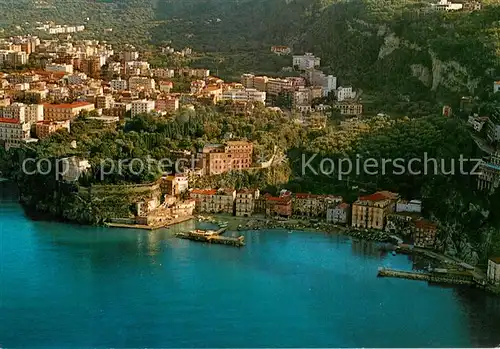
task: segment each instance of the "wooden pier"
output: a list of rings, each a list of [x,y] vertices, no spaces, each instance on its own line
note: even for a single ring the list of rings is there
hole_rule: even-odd
[[[175,233],[178,238],[201,242],[220,244],[229,245],[237,247],[243,247],[245,244],[243,236],[235,237],[226,237],[221,235],[226,231],[226,228],[222,228],[216,231],[207,231],[197,230],[189,232],[185,232]]]
[[[405,271],[397,270],[386,268],[379,268],[377,276],[382,277],[387,277],[402,278],[406,279],[415,280],[426,281],[432,283],[450,284],[461,285],[475,285],[474,277],[470,273],[466,272],[453,271],[439,272],[423,272]]]

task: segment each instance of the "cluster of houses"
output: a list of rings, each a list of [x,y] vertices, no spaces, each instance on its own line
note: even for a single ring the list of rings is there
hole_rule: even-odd
[[[436,245],[437,225],[421,217],[421,202],[417,200],[407,201],[401,199],[398,194],[385,191],[378,192],[370,195],[359,197],[352,205],[345,202],[342,197],[330,195],[317,195],[301,193],[294,193],[284,190],[276,196],[268,194],[261,195],[258,189],[247,189],[238,191],[233,189],[194,189],[190,191],[190,196],[196,203],[195,211],[199,213],[220,213],[233,214],[237,216],[250,216],[254,214],[263,214],[268,217],[320,219],[333,224],[348,225],[355,229],[368,230],[384,230],[390,233],[406,234],[413,239],[414,244],[418,247],[432,248]]]

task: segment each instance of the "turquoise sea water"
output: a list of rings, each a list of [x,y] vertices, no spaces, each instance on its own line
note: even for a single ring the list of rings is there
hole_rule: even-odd
[[[246,232],[247,246],[241,249],[216,245],[212,246],[173,238],[174,229],[155,232],[88,227],[30,220],[6,189],[5,184],[0,184],[0,322],[0,347],[42,347],[61,348],[86,347],[435,347],[495,346],[500,343],[500,299],[469,289],[443,288],[416,281],[376,278],[377,268],[382,265],[410,269],[412,264],[408,257],[383,254],[372,244],[334,235],[279,231]],[[190,229],[190,223],[176,229]]]

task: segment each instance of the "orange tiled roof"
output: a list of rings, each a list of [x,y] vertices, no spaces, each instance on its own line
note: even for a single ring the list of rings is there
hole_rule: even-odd
[[[378,201],[387,200],[388,198],[387,196],[379,192],[369,195],[360,197],[359,196],[359,200],[364,201]]]
[[[46,107],[49,108],[67,109],[81,107],[89,105],[92,105],[92,103],[86,102],[73,102],[75,103],[61,104],[43,104],[44,108]]]
[[[19,124],[19,120],[15,119],[7,118],[0,118],[0,123],[4,123]]]
[[[193,194],[208,195],[214,195],[218,192],[217,191],[216,189],[193,189],[191,193]]]

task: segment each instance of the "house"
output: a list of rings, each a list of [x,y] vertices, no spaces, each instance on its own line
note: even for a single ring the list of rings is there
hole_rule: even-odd
[[[325,217],[327,213],[327,207],[334,207],[343,201],[343,197],[335,196],[318,195],[310,194],[298,193],[293,196],[292,203],[292,213],[294,216],[311,217]]]
[[[386,191],[381,191],[370,195],[360,197],[352,204],[352,218],[351,225],[356,228],[373,229],[383,230],[387,214],[395,211],[395,204],[400,195]]]
[[[436,243],[437,231],[437,224],[431,222],[425,219],[421,218],[414,222],[414,228],[413,239],[415,247],[428,248],[434,248]]]
[[[300,70],[306,70],[313,69],[316,67],[320,66],[320,61],[322,60],[318,57],[316,57],[311,53],[306,53],[303,55],[294,55],[293,58],[293,66],[297,67]]]
[[[341,102],[345,100],[354,99],[356,96],[356,92],[354,91],[353,90],[351,86],[345,87],[341,86],[340,85],[336,91],[337,101]]]
[[[35,127],[36,137],[39,139],[43,139],[47,137],[51,134],[57,132],[58,130],[65,129],[69,132],[70,132],[70,123],[69,119],[64,121],[40,121],[36,123]]]
[[[265,210],[266,216],[277,217],[284,217],[289,218],[292,214],[292,199],[290,195],[275,197],[268,195],[265,198]]]
[[[413,222],[414,218],[412,215],[403,213],[391,213],[387,215],[386,221],[385,232],[392,234],[410,235],[414,232],[414,227]]]
[[[432,8],[437,11],[455,11],[462,10],[463,8],[463,4],[461,3],[454,3],[450,2],[447,0],[439,0],[439,2],[431,5]]]
[[[489,258],[488,263],[487,278],[489,282],[498,286],[500,286],[500,257],[495,257],[497,258]]]
[[[338,109],[341,115],[357,116],[362,114],[363,112],[363,105],[359,103],[349,102],[338,102],[336,103],[335,103],[334,107]]]
[[[256,200],[260,199],[259,198],[260,192],[258,189],[244,189],[236,192],[235,207],[235,215],[238,216],[249,217],[254,213],[255,209]]]
[[[326,219],[328,223],[339,224],[347,224],[350,216],[350,205],[346,203],[341,203],[336,206],[337,207],[331,208],[327,208],[327,215]]]

